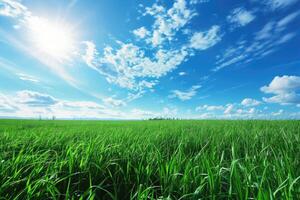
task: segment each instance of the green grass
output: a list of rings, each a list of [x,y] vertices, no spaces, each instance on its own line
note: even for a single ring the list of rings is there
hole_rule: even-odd
[[[300,121],[44,121],[22,120],[0,120],[0,199],[175,199],[300,199]]]

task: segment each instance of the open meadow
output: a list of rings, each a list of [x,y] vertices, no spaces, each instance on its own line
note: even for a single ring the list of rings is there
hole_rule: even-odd
[[[158,121],[64,121],[0,120],[0,199],[300,199],[300,121],[168,121],[164,120]]]

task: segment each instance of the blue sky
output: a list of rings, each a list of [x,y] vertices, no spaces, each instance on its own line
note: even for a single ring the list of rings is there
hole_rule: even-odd
[[[0,117],[50,118],[54,115],[58,118],[145,119],[152,117],[173,117],[193,119],[213,118],[236,119],[261,118],[265,119],[300,118],[300,29],[300,0],[251,0],[247,1],[179,0],[170,1],[112,0],[107,1],[75,0],[44,1],[24,0],[0,0]]]

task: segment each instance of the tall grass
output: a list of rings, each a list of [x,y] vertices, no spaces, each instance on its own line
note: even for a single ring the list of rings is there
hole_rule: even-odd
[[[295,121],[48,121],[18,120],[0,120],[0,199],[175,199],[300,199],[300,121]]]

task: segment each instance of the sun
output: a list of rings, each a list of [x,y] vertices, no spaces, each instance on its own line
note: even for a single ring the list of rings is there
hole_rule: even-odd
[[[29,21],[30,35],[30,39],[33,44],[33,46],[36,50],[45,55],[62,62],[62,61],[69,60],[72,55],[74,51],[74,35],[70,26],[65,23],[58,21],[49,21],[48,19],[37,17],[32,17]]]

